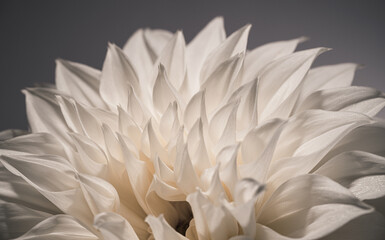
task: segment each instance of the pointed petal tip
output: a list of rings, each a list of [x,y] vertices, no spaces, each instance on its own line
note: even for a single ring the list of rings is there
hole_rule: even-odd
[[[310,40],[310,37],[306,36],[302,36],[298,38],[297,39],[298,43],[301,43],[306,42]]]

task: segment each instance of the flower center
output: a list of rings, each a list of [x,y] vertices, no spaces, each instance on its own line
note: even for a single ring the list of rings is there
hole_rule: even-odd
[[[179,220],[175,228],[176,231],[184,236],[185,236],[186,230],[188,229],[190,222],[193,217],[192,211],[190,205],[185,201],[182,201],[178,202],[174,202],[173,204],[179,215]]]

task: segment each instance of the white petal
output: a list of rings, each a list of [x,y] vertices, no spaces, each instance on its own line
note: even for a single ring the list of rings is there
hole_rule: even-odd
[[[150,117],[150,113],[152,109],[153,111],[153,106],[148,107],[146,107],[145,103],[148,106],[148,100],[149,102],[151,97],[147,97],[149,98],[145,100],[139,98],[131,87],[129,87],[128,97],[127,112],[138,126],[143,127],[147,122]]]
[[[159,69],[158,73],[153,90],[153,103],[155,107],[159,114],[163,114],[164,112],[167,108],[169,104],[175,101],[179,102],[180,103],[177,91],[172,85],[168,79],[164,68],[163,65],[159,65]]]
[[[239,144],[235,144],[237,145],[228,146],[223,148],[218,154],[216,158],[216,159],[217,164],[220,164],[220,177],[223,182],[232,196],[234,196],[234,189],[239,177],[238,174],[237,156],[238,154]]]
[[[385,105],[385,95],[380,91],[372,88],[353,86],[355,87],[350,87],[331,89],[323,90],[315,92],[307,97],[303,102],[298,108],[296,112],[300,112],[309,109],[321,109],[335,111],[349,111],[362,113],[366,114],[370,116],[375,116]]]
[[[223,186],[219,175],[219,165],[216,165],[216,166],[205,170],[202,174],[201,176],[202,186],[205,190],[204,194],[215,204],[220,204],[220,199],[224,198],[228,199]]]
[[[140,148],[140,143],[141,129],[139,125],[138,126],[134,120],[135,116],[131,117],[133,115],[130,115],[125,111],[122,108],[118,107],[118,116],[119,132],[123,135],[128,136],[133,142],[138,149]]]
[[[4,141],[15,137],[23,135],[28,133],[27,131],[18,129],[8,129],[6,130],[0,131],[0,141]]]
[[[80,159],[75,159],[77,160],[71,162],[76,169],[80,172],[92,175],[106,179],[108,174],[107,163],[107,157],[102,149],[94,142],[90,139],[86,137],[79,134],[72,133],[71,136],[73,137],[74,143],[79,154]]]
[[[205,95],[205,90],[202,90],[195,94],[188,103],[185,109],[184,114],[184,125],[190,130],[199,118],[202,119],[202,120],[203,125],[208,123],[206,110]]]
[[[68,239],[81,240],[95,240],[99,238],[79,223],[79,221],[73,217],[69,215],[55,215],[41,222],[16,240],[34,240],[32,239],[41,240],[48,240],[53,239],[64,240]]]
[[[215,113],[210,121],[209,128],[209,136],[213,143],[218,143],[225,134],[230,134],[233,136],[229,136],[234,143],[235,141],[235,127],[236,115],[239,104],[239,102],[232,102],[222,107],[216,112]],[[232,125],[230,129],[226,129]]]
[[[273,62],[264,68],[261,73],[258,88],[258,114],[261,122],[269,117],[288,117],[294,104],[300,88],[299,87],[303,79],[316,57],[320,54],[328,50],[324,48],[312,49],[294,53],[281,58]]]
[[[102,99],[99,94],[100,76],[101,75],[100,71],[85,65],[60,59],[56,61],[56,73],[55,80],[57,89],[69,95],[70,95],[78,101],[87,105],[96,107],[106,109],[107,107],[105,103]]]
[[[200,74],[204,62],[209,53],[221,44],[226,38],[224,26],[223,19],[222,17],[216,17],[207,24],[195,37],[187,46],[187,55],[188,73],[189,87],[190,85],[193,91],[199,90],[200,79],[199,72]]]
[[[229,102],[236,101],[236,100],[240,101],[239,106],[237,113],[237,130],[246,132],[250,129],[256,126],[258,122],[257,101],[257,92],[258,80],[249,82],[243,85],[233,92],[228,101]],[[245,136],[240,136],[241,140]]]
[[[264,185],[261,184],[255,180],[251,178],[244,178],[236,184],[234,192],[234,202],[237,204],[242,204],[246,203],[251,200],[255,201],[259,193],[264,190]]]
[[[6,201],[10,203],[14,203],[23,206],[42,212],[53,214],[61,213],[61,211],[32,186],[19,176],[15,175],[9,171],[0,163],[0,200]]]
[[[27,89],[22,91],[26,97],[26,104],[28,121],[31,129],[33,133],[40,132],[47,132],[53,135],[58,138],[61,142],[65,143],[69,146],[72,146],[70,137],[67,133],[68,129],[67,125],[62,115],[59,105],[57,104],[55,94],[60,94],[54,90],[48,89],[36,88],[34,89]],[[51,116],[48,118],[45,116]]]
[[[327,153],[341,141],[348,133],[361,126],[370,123],[371,119],[364,115],[348,112],[334,112],[332,113],[318,110],[313,112],[309,112],[299,115],[298,118],[292,118],[292,122],[289,122],[281,135],[274,154],[274,160],[269,170],[270,172],[269,181],[273,182],[276,186],[293,176],[309,173],[322,159]]]
[[[271,140],[275,133],[277,131],[284,121],[280,119],[272,119],[261,124],[254,129],[248,132],[248,133],[243,140],[241,144],[242,158],[242,163],[250,163],[256,160],[261,154],[267,146],[271,144]]]
[[[236,78],[237,78],[243,63],[244,54],[241,53],[227,60],[218,66],[212,73],[205,81],[201,86],[201,90],[206,90],[205,98],[206,102],[207,113],[211,113],[214,109],[218,107],[221,102],[228,92]]]
[[[265,44],[254,49],[246,54],[245,61],[245,65],[243,79],[243,83],[247,83],[256,79],[259,75],[262,69],[271,62],[279,58],[287,55],[293,53],[298,44],[306,40],[306,38],[303,37],[291,40],[274,42]]]
[[[385,139],[385,124],[384,120],[379,122],[375,122],[368,124],[366,124],[360,127],[356,128],[346,135],[333,149],[329,151],[328,155],[324,157],[320,163],[316,166],[318,167],[325,163],[329,159],[341,153],[349,151],[362,151],[374,154],[385,157],[385,146],[383,143],[383,139]]]
[[[30,153],[33,154],[48,154],[57,155],[65,157],[66,155],[62,145],[60,143],[55,137],[50,134],[46,133],[33,133],[31,134],[23,135],[6,140],[0,142],[0,154],[8,154],[7,152],[11,151],[20,154]]]
[[[176,90],[180,88],[185,77],[186,68],[185,51],[185,42],[183,34],[181,31],[177,31],[173,38],[170,40],[163,50],[160,56],[160,62],[164,67],[166,71],[170,82]]]
[[[124,53],[126,54],[136,72],[138,76],[138,79],[141,84],[146,84],[151,83],[154,69],[154,64],[152,60],[151,51],[147,45],[146,42],[143,29],[139,29],[130,37],[126,43],[123,48]]]
[[[23,234],[40,222],[49,217],[52,216],[50,213],[42,212],[19,204],[7,202],[0,200],[0,239],[13,239]]]
[[[186,195],[195,191],[196,187],[200,187],[200,182],[191,162],[188,152],[187,147],[185,147],[180,157],[177,157],[174,166],[174,171],[176,179],[176,183],[177,185]]]
[[[152,59],[154,63],[166,45],[171,39],[174,35],[170,32],[165,30],[157,29],[145,29],[144,31],[144,35],[147,45],[148,43],[149,50],[151,53]]]
[[[155,240],[173,239],[178,240],[187,240],[187,238],[183,236],[174,230],[166,221],[163,216],[163,215],[158,216],[160,217],[155,217],[151,215],[147,216],[146,221],[150,226]]]
[[[137,159],[126,146],[123,139],[119,136],[119,141],[122,147],[126,169],[133,191],[138,202],[145,212],[149,213],[148,207],[145,201],[146,194],[151,182],[151,176],[146,166],[145,162]]]
[[[0,160],[10,172],[23,178],[24,180],[38,191],[65,213],[69,214],[78,218],[83,221],[88,222],[93,218],[90,210],[81,190],[78,182],[76,178],[76,173],[66,160],[57,156],[49,155],[24,155],[14,155],[12,156],[2,156]],[[51,180],[55,178],[55,182]]]
[[[118,194],[114,187],[108,182],[100,178],[84,174],[79,174],[78,176],[81,189],[82,189],[84,196],[93,214],[96,215],[102,212],[117,212],[120,206],[120,202]]]
[[[350,86],[353,80],[354,74],[357,68],[357,64],[351,63],[345,63],[341,64],[332,65],[317,67],[309,70],[304,80],[300,95],[298,101],[301,102],[309,95],[313,92],[320,90]]]
[[[110,44],[107,53],[103,66],[101,78],[100,89],[100,94],[104,100],[108,103],[111,110],[116,111],[116,107],[120,106],[126,110],[128,99],[129,86],[132,86],[136,92],[136,94],[140,94],[140,89],[138,79],[134,69],[132,65],[126,55],[116,45]]]
[[[155,175],[154,174],[152,184],[155,191],[158,196],[167,201],[185,201],[186,196],[185,195],[181,190],[180,188],[170,185]]]
[[[203,124],[201,120],[199,119],[194,125],[188,135],[187,138],[188,151],[191,158],[192,163],[198,174],[199,175],[203,170],[208,168],[211,167],[209,156],[206,146],[205,141],[203,130]]]
[[[298,239],[314,239],[322,237],[334,231],[353,219],[373,211],[374,210],[356,198],[345,188],[325,177],[317,175],[305,175],[291,179],[280,186],[264,205],[260,211],[256,221],[273,229],[283,235]]]
[[[323,175],[328,177],[348,188],[353,187],[354,189],[355,181],[373,175],[385,175],[385,158],[383,157],[368,153],[359,151],[355,151],[353,152],[346,152],[338,155],[331,159],[314,172],[314,173]],[[369,185],[370,182],[367,182],[368,186],[367,185],[366,190],[364,186],[365,192],[370,192],[371,188]],[[382,192],[385,196],[385,188],[380,188],[376,191]],[[359,198],[362,199],[359,195],[355,195]]]
[[[212,51],[205,61],[200,77],[201,83],[205,81],[218,67],[221,64],[226,60],[238,54],[246,51],[247,44],[247,40],[251,25],[246,25],[232,34],[218,47]]]
[[[99,230],[103,234],[104,239],[113,240],[127,240],[125,239],[139,240],[139,239],[130,223],[125,219],[121,216],[115,213],[111,212],[105,212],[97,215],[94,220],[94,224],[95,228]]]
[[[189,202],[192,209],[195,221],[197,233],[199,239],[228,239],[233,236],[237,235],[238,231],[238,227],[236,221],[228,210],[223,206],[216,206],[211,203],[209,199],[198,190],[194,193],[188,195],[187,200]]]
[[[234,200],[233,204],[225,203],[225,205],[243,229],[243,234],[249,237],[254,238],[256,233],[255,208],[255,204],[258,195],[265,187],[253,179],[249,178],[245,178],[237,182],[234,192],[233,196]]]
[[[178,106],[176,102],[172,102],[174,103],[170,103],[170,104],[161,118],[159,125],[159,130],[166,142],[168,143],[171,139],[176,137],[178,133],[180,126],[178,114]]]
[[[252,144],[251,140],[256,139],[259,137],[263,138],[263,135],[257,136],[259,132],[263,133],[267,127],[268,128],[273,127],[275,131],[270,137],[266,146],[260,153],[248,149],[250,146],[245,145],[243,148],[244,150],[242,153],[248,154],[244,156],[249,162],[240,166],[240,176],[243,178],[252,178],[260,182],[266,182],[273,158],[276,147],[283,130],[286,125],[286,122],[278,120],[269,122],[262,127],[257,129],[253,132],[247,136],[248,144]],[[257,153],[254,156],[253,153]]]

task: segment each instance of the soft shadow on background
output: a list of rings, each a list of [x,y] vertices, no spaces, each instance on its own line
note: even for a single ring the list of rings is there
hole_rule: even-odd
[[[353,84],[374,87],[385,92],[385,1],[381,0],[376,1],[330,0],[316,1],[302,0],[280,1],[243,1],[184,1],[180,0],[170,1],[97,1],[87,0],[77,1],[73,0],[59,1],[29,1],[1,0],[0,6],[0,130],[11,128],[27,129],[24,98],[20,90],[41,82],[54,82],[55,59],[60,58],[83,63],[100,69],[107,49],[107,43],[112,42],[122,47],[126,40],[136,29],[144,27],[168,29],[172,32],[182,28],[187,42],[214,17],[219,15],[224,16],[228,35],[249,22],[253,25],[249,39],[249,49],[268,42],[306,36],[312,38],[298,48],[302,49],[323,46],[335,49],[319,57],[314,65],[320,65],[350,62],[364,64],[365,68],[358,71]],[[385,117],[384,110],[380,115]]]

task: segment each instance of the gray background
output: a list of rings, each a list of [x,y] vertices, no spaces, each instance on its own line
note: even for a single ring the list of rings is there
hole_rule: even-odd
[[[97,68],[101,68],[109,41],[121,46],[135,30],[142,27],[161,28],[173,31],[182,29],[188,42],[209,21],[216,16],[221,15],[225,18],[226,29],[228,34],[247,23],[253,24],[249,40],[249,49],[267,42],[294,38],[300,36],[309,36],[311,40],[301,45],[299,49],[321,46],[330,47],[334,50],[319,57],[315,65],[330,64],[344,62],[354,62],[363,64],[367,66],[358,72],[354,84],[375,87],[385,92],[385,1],[372,1],[334,0],[312,1],[308,0],[256,1],[235,0],[231,1],[185,1],[181,0],[169,1],[92,1],[86,0],[68,1],[29,1],[1,0],[0,7],[0,130],[11,128],[27,128],[24,98],[20,90],[37,82],[54,82],[55,58],[62,58],[87,64]]]

